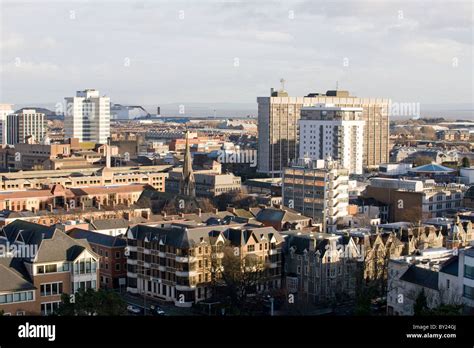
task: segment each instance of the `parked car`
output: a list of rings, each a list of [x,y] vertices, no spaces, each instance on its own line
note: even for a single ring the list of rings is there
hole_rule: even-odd
[[[140,314],[142,313],[142,309],[136,306],[132,305],[128,305],[127,307],[127,311],[134,314]]]
[[[159,316],[163,316],[166,315],[166,314],[163,309],[162,309],[158,306],[157,306],[151,305],[153,306],[150,306],[151,311],[153,315]]]

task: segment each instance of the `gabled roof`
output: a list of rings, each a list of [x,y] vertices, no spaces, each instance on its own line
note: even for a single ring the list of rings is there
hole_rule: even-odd
[[[439,273],[425,268],[419,267],[415,265],[411,265],[407,270],[400,279],[404,281],[419,285],[420,286],[436,290],[438,290],[438,283]]]
[[[22,220],[15,220],[2,228],[8,240],[12,243],[16,241],[20,236],[20,240],[26,244],[32,244],[39,245],[43,239],[48,239],[52,237],[55,230],[55,226],[46,226],[39,224]]]
[[[58,230],[53,234],[52,238],[43,240],[37,251],[35,258],[35,262],[39,262],[41,263],[46,262],[63,261],[63,260],[70,261],[74,261],[86,248],[94,255],[89,244],[86,240],[78,239],[73,239],[66,234]]]

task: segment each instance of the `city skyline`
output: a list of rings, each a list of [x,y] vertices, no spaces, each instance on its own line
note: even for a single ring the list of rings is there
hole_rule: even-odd
[[[104,1],[93,6],[80,1],[65,5],[57,2],[41,1],[37,4],[17,3],[2,0],[0,10],[2,19],[1,34],[0,98],[3,103],[59,103],[63,97],[83,88],[96,88],[111,97],[111,101],[126,104],[156,105],[178,103],[236,103],[255,104],[255,96],[268,96],[270,87],[280,88],[278,80],[284,76],[289,95],[305,95],[312,92],[321,92],[338,87],[360,97],[389,97],[398,102],[419,102],[423,104],[469,104],[472,100],[472,28],[471,10],[469,2],[460,1],[456,7],[440,1],[430,2],[430,15],[426,16],[424,2],[411,3],[404,1],[380,4],[370,1],[351,3],[341,1],[337,3],[292,1],[283,2],[241,3],[210,1],[199,4],[195,2],[119,2],[114,4]],[[20,20],[26,25],[13,25]],[[41,88],[46,82],[50,88]]]

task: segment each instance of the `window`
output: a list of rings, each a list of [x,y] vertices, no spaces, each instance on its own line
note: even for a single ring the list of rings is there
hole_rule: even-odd
[[[464,277],[471,279],[474,279],[474,267],[466,265],[464,265]]]
[[[115,269],[116,271],[120,271],[121,267],[120,263],[116,263],[118,264],[115,264]]]
[[[3,304],[15,302],[21,302],[32,301],[33,299],[33,291],[28,291],[26,292],[17,292],[10,294],[0,295],[0,304]]]
[[[116,251],[115,254],[115,258],[118,259],[122,256],[121,255],[120,251]]]
[[[63,285],[62,282],[56,282],[54,283],[49,283],[41,284],[40,287],[40,295],[43,296],[49,296],[62,294],[63,289]]]
[[[51,302],[47,303],[41,303],[41,314],[44,315],[48,315],[53,314],[55,310],[59,307],[59,303],[61,302]]]
[[[474,299],[474,288],[466,285],[464,285],[463,292],[463,296],[466,297],[470,299]]]

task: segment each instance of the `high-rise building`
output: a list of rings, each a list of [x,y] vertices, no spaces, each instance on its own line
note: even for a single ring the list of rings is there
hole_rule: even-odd
[[[7,115],[5,125],[5,139],[7,144],[25,143],[27,136],[33,136],[36,141],[40,142],[44,139],[46,132],[45,113],[37,113],[35,109],[24,109],[19,112]]]
[[[349,200],[348,191],[348,170],[340,168],[340,165],[336,161],[322,160],[318,160],[314,161],[308,158],[302,158],[295,165],[283,169],[283,205],[295,210],[308,217],[312,217],[314,221],[323,224],[323,230],[329,232],[336,232],[337,224],[343,221],[348,214],[348,204]]]
[[[12,114],[14,113],[13,106],[12,104],[0,104],[0,144],[6,144],[6,121],[7,115]]]
[[[320,104],[314,107],[305,107],[301,109],[301,118],[299,122],[300,133],[299,144],[299,152],[301,156],[308,157],[314,160],[321,159],[331,158],[339,163],[342,168],[348,169],[350,174],[363,174],[363,134],[365,121],[362,120],[362,108],[348,107],[338,107],[328,104]]]
[[[85,89],[87,90],[77,92],[75,97],[69,97],[65,98],[67,105],[65,115],[65,134],[66,138],[77,138],[81,142],[93,142],[102,144],[106,144],[108,137],[110,137],[110,97],[100,97],[99,91],[92,89]]]
[[[280,176],[283,170],[293,159],[299,159],[299,131],[298,124],[301,108],[318,104],[332,104],[338,107],[363,107],[362,118],[365,122],[363,142],[364,160],[364,166],[373,167],[389,161],[389,99],[381,98],[360,98],[352,96],[346,91],[328,91],[324,94],[315,93],[309,94],[305,97],[289,97],[285,90],[275,91],[272,88],[270,97],[258,97],[258,172]]]

